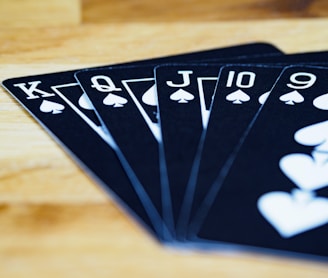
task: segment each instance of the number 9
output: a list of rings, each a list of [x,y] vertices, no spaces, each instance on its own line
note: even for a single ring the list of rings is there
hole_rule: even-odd
[[[314,74],[303,72],[297,72],[299,73],[295,73],[290,76],[290,82],[293,82],[287,84],[288,87],[294,89],[305,89],[310,87],[314,84],[316,80],[316,76]],[[298,77],[305,77],[308,79],[306,80],[298,80]],[[295,84],[292,84],[293,83]]]

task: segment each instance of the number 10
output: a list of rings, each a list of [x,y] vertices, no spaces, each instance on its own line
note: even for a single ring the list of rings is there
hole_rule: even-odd
[[[245,71],[243,72],[239,72],[237,75],[236,82],[236,86],[240,88],[249,88],[253,86],[254,86],[255,78],[256,76],[254,72]],[[227,84],[226,82],[226,87],[232,87],[233,82],[235,77],[235,71],[230,71],[228,75]],[[244,84],[243,82],[244,80]]]

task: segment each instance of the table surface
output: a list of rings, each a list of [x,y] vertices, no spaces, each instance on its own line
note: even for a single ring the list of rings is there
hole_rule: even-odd
[[[247,253],[221,253],[184,252],[165,248],[156,242],[125,214],[98,187],[64,152],[36,122],[4,90],[0,90],[0,277],[221,277],[328,277],[328,267],[322,263]],[[328,49],[328,36],[327,1],[268,1],[242,0],[219,4],[220,1],[169,1],[169,6],[151,1],[124,1],[87,0],[78,5],[77,0],[74,14],[80,14],[82,18],[70,22],[63,20],[65,26],[53,26],[53,19],[48,26],[45,18],[42,27],[27,20],[21,28],[16,23],[0,26],[0,81],[7,78],[107,64],[203,49],[257,41],[266,41],[274,44],[287,53]],[[47,1],[50,6],[62,1]]]

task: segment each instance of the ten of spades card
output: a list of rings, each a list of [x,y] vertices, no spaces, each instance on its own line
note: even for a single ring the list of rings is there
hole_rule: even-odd
[[[180,217],[179,229],[186,231],[190,221],[192,221],[191,226],[197,226],[200,222],[198,214],[204,215],[204,206],[207,208],[210,202],[209,199],[215,196],[216,185],[213,185],[216,180],[224,176],[226,168],[223,167],[227,161],[236,151],[235,149],[251,121],[265,100],[279,75],[283,67],[276,67],[261,65],[231,65],[222,68],[220,72],[212,105],[207,130],[203,132],[193,167],[193,175],[189,178],[188,187]],[[192,231],[195,227],[189,227],[188,232]]]

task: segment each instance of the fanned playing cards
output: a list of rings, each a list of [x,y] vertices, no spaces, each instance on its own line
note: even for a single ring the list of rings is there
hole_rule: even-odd
[[[3,81],[3,86],[98,184],[117,201],[118,205],[160,242],[175,247],[202,250],[239,250],[328,261],[328,52],[302,53],[285,55],[273,45],[264,42],[241,45],[126,63],[72,71],[14,78]]]

